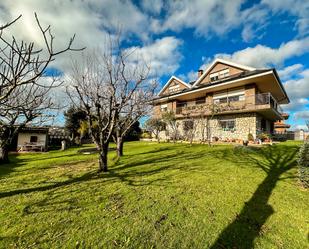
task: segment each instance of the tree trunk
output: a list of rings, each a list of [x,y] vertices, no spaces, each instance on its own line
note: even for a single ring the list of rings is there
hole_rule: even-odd
[[[0,148],[0,163],[8,163],[9,161],[8,153],[9,151],[7,147],[8,146],[2,146],[2,148]]]
[[[103,147],[100,152],[99,155],[99,170],[97,171],[102,172],[107,172],[108,170],[107,156],[108,154],[108,143],[107,145],[103,145]]]
[[[117,156],[119,157],[123,156],[123,146],[124,142],[122,137],[117,137]]]
[[[159,133],[156,133],[156,138],[158,143],[160,143],[160,140]]]

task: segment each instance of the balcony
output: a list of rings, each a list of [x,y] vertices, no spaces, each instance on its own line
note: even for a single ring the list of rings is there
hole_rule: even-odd
[[[185,104],[177,105],[176,110],[176,117],[186,117],[191,116],[210,115],[213,113],[217,115],[220,114],[245,113],[248,112],[256,112],[261,114],[270,119],[277,120],[282,119],[281,113],[283,113],[281,108],[273,96],[269,93],[262,93],[260,94],[252,95],[244,97],[242,100],[235,101],[215,102],[198,104],[194,101],[188,102]]]

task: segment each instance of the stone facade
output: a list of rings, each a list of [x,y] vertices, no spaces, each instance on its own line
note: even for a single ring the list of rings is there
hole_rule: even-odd
[[[194,119],[194,141],[200,141],[204,135],[204,139],[208,138],[207,132],[210,132],[210,137],[216,137],[221,140],[233,139],[248,140],[248,134],[251,133],[255,139],[258,134],[258,129],[257,129],[260,125],[260,117],[255,113],[245,113],[243,114],[219,115],[214,117],[210,120],[204,119]],[[235,120],[235,128],[231,130],[227,130],[222,128],[220,124],[221,120]],[[186,132],[184,129],[184,122],[186,119],[177,120],[179,133],[179,137],[184,139]],[[165,140],[169,137],[167,135],[171,133],[171,131],[167,126],[167,131],[161,131],[160,136],[161,140]],[[209,128],[207,131],[207,121],[209,123]]]

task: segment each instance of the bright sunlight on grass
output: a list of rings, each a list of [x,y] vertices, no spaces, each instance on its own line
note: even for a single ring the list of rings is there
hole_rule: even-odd
[[[308,248],[309,193],[298,184],[295,156],[299,145],[293,141],[260,149],[236,147],[228,145],[219,145],[211,148],[205,145],[196,145],[136,142],[125,144],[125,156],[117,162],[114,151],[110,153],[110,171],[105,174],[97,175],[97,155],[82,155],[77,153],[77,149],[70,149],[63,152],[57,151],[40,154],[11,155],[12,164],[0,167],[0,248],[154,248]]]

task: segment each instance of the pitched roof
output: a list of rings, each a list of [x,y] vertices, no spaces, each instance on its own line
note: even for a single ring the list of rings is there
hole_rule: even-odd
[[[253,71],[246,71],[236,74],[230,76],[226,78],[205,84],[198,86],[193,86],[189,89],[184,89],[178,92],[173,93],[167,96],[164,96],[156,98],[156,99],[160,99],[160,98],[173,96],[182,93],[189,92],[194,90],[206,88],[215,85],[217,85],[230,81],[245,78],[251,76],[257,75],[262,73],[269,72],[273,71],[275,69],[257,69]]]
[[[172,81],[173,80],[179,81],[179,82],[189,88],[193,87],[191,85],[186,83],[177,77],[175,76],[171,76],[171,77],[168,81],[163,87],[158,94],[158,95],[162,94],[167,87]]]
[[[221,59],[217,58],[211,64],[204,72],[195,82],[193,86],[195,86],[199,84],[204,78],[212,69],[216,64],[221,63],[225,64],[238,68],[243,69],[247,71],[254,71],[258,69],[251,67],[243,65],[236,63]]]

